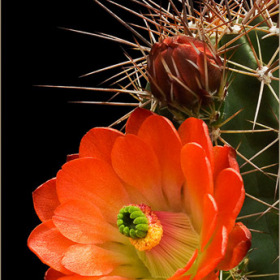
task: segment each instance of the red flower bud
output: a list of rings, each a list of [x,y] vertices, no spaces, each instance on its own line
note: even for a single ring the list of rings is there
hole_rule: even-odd
[[[206,43],[192,37],[184,35],[179,35],[172,37],[167,37],[162,42],[154,44],[148,58],[148,72],[151,91],[152,95],[164,104],[173,107],[185,107],[192,110],[203,104],[208,104],[213,101],[212,97],[218,93],[221,84],[222,74],[222,62],[218,55],[213,52]]]

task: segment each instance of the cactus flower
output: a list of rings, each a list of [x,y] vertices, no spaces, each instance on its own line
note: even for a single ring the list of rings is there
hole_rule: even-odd
[[[222,70],[222,61],[207,44],[193,37],[184,35],[179,35],[172,37],[167,37],[161,42],[155,43],[152,48],[148,57],[148,66],[147,68],[152,95],[154,96],[165,105],[173,107],[183,106],[190,110],[196,109],[202,105],[208,104],[214,101],[213,97],[218,95],[222,82],[223,71]]]
[[[42,261],[50,267],[45,276],[45,280],[93,280],[106,278],[107,280],[134,279],[217,279],[219,270],[229,270],[237,266],[247,253],[251,243],[251,232],[241,223],[235,223],[243,203],[245,195],[243,183],[233,149],[227,146],[212,146],[206,124],[201,120],[194,118],[187,119],[177,131],[169,120],[143,109],[136,109],[127,122],[125,134],[110,128],[93,128],[81,139],[79,157],[73,157],[63,165],[56,177],[43,184],[34,191],[33,198],[35,210],[42,223],[33,230],[28,239],[28,246]]]

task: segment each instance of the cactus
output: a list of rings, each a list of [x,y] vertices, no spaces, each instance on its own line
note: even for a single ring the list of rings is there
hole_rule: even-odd
[[[244,221],[253,231],[253,250],[249,256],[249,264],[248,269],[260,275],[267,275],[267,279],[277,279],[278,276],[268,277],[279,272],[277,260],[279,252],[278,241],[278,214],[276,208],[272,208],[278,203],[276,196],[277,186],[277,166],[273,166],[278,160],[278,134],[277,136],[279,100],[275,93],[279,93],[278,80],[278,71],[276,66],[278,51],[278,37],[266,32],[274,29],[275,25],[271,21],[266,5],[258,7],[265,11],[259,15],[258,11],[248,27],[245,20],[242,24],[242,36],[233,44],[241,44],[234,54],[227,54],[230,56],[228,65],[233,71],[237,71],[229,88],[228,98],[225,103],[225,113],[229,116],[239,109],[244,109],[233,120],[224,126],[222,130],[241,130],[244,134],[234,134],[222,135],[225,140],[235,147],[240,144],[238,151],[247,193],[247,200],[243,209]],[[240,36],[239,33],[226,35],[221,40],[221,45],[225,44],[231,40]],[[250,173],[254,168],[256,172]]]
[[[131,100],[127,105],[144,107],[168,117],[177,125],[190,115],[206,120],[215,144],[227,144],[235,148],[245,184],[246,200],[239,219],[252,231],[252,249],[240,265],[230,272],[224,272],[219,279],[246,279],[252,277],[271,280],[278,279],[279,268],[278,223],[279,200],[278,195],[278,130],[279,98],[278,59],[279,46],[278,5],[278,0],[258,0],[254,1],[226,0],[219,3],[209,0],[195,6],[191,0],[182,1],[170,0],[159,4],[155,1],[136,0],[128,1],[126,5],[109,0],[99,1],[95,0],[96,4],[102,7],[133,33],[134,39],[130,41],[108,34],[89,34],[121,43],[139,51],[135,59],[125,52],[126,58],[124,62],[86,74],[90,75],[109,69],[116,69],[117,73],[106,82],[113,82],[111,86],[103,88],[83,88],[87,90],[114,92],[113,98],[104,104],[121,105],[113,99],[119,95],[129,96]],[[147,58],[152,46],[157,42],[169,37],[183,34],[197,38],[218,54],[223,62],[223,75],[217,100],[214,96],[211,105],[204,106],[202,103],[193,110],[176,104],[172,107],[153,95],[150,85],[151,81],[147,69]],[[123,18],[113,12],[114,8],[119,8],[130,14],[136,22],[130,24]],[[129,113],[111,125],[117,125],[128,117]],[[70,30],[76,32],[87,33],[79,30]]]

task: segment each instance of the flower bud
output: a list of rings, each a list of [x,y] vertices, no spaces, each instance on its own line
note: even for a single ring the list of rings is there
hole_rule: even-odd
[[[160,101],[162,105],[166,105],[171,108],[187,108],[187,110],[195,111],[199,107],[213,102],[213,97],[218,95],[221,84],[223,74],[222,67],[222,62],[218,55],[215,54],[206,43],[190,36],[182,35],[171,37],[167,37],[161,42],[155,43],[152,48],[148,57],[148,66],[147,68],[152,95]]]

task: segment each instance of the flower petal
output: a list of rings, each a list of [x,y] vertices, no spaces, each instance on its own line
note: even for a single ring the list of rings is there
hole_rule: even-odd
[[[78,243],[87,244],[98,244],[102,243],[106,241],[112,241],[121,242],[123,235],[119,234],[118,229],[109,224],[105,219],[98,207],[92,204],[85,201],[71,200],[63,204],[58,207],[55,211],[55,215],[53,216],[53,220],[55,225],[64,236],[73,241]]]
[[[171,277],[170,276],[169,280],[185,280],[190,279],[191,275],[184,275],[190,268],[192,266],[198,255],[198,249],[196,249],[193,254],[191,258],[188,262],[184,268],[178,269],[176,273]]]
[[[218,227],[222,225],[226,227],[228,232],[231,231],[235,223],[236,218],[240,211],[244,201],[245,196],[245,192],[241,175],[238,172],[231,168],[227,168],[220,172],[216,180],[215,189],[215,194],[214,196],[219,210],[218,215]]]
[[[126,278],[118,276],[83,276],[75,274],[73,275],[65,276],[58,279],[59,280],[129,280],[129,278]]]
[[[225,271],[230,270],[237,266],[242,260],[246,255],[251,246],[251,234],[248,228],[245,226],[240,222],[237,222],[229,235],[228,243],[225,256],[223,260],[219,264],[218,268]]]
[[[187,214],[164,211],[156,211],[155,213],[160,221],[163,229],[163,235],[160,243],[149,251],[142,252],[138,252],[138,256],[148,269],[150,274],[153,279],[157,279],[159,278],[166,279],[175,274],[178,269],[186,266],[192,258],[194,253],[199,246],[199,236],[193,227],[190,219]]]
[[[102,160],[91,158],[79,158],[63,165],[62,170],[59,171],[57,175],[57,192],[60,202],[63,203],[69,200],[80,200],[94,204],[99,208],[106,219],[115,224],[117,214],[120,208],[127,204],[129,200],[126,192],[122,184],[110,165]]]
[[[209,134],[208,128],[207,126],[202,120],[194,118],[191,117],[184,121],[179,128],[178,132],[181,138],[182,142],[183,145],[187,143],[193,142],[197,143],[202,146],[202,147],[205,151],[208,158],[211,164],[212,164],[213,160],[213,148],[211,140]]]
[[[41,261],[57,271],[61,272],[65,274],[69,274],[69,271],[62,266],[61,261],[64,254],[70,246],[74,244],[74,243],[63,236],[54,225],[52,221],[50,220],[41,224],[34,229],[30,235],[28,239],[28,246],[32,252],[33,252],[39,257]]]
[[[85,245],[77,244],[79,245],[74,245],[70,247],[64,255],[62,260],[62,264],[69,270],[82,276],[97,276],[106,275],[113,271],[113,269],[120,264],[120,258],[118,258],[114,252],[107,250],[101,248],[94,245]]]
[[[217,67],[217,65],[221,65],[220,62],[221,62],[218,56],[217,55],[217,59],[214,58],[209,51],[205,47],[204,50],[201,50],[197,57],[197,64],[200,74],[200,80],[203,86],[209,88],[209,91],[214,91],[218,89],[221,82],[222,75],[221,74],[221,67]],[[208,85],[206,85],[206,80],[208,83]],[[208,77],[206,78],[206,72]]]
[[[201,236],[201,251],[203,252],[204,249],[214,232],[217,222],[217,217],[218,209],[215,200],[212,195],[208,194],[206,194],[204,198],[203,205],[203,221],[200,238]]]
[[[77,153],[75,154],[71,154],[67,155],[66,160],[66,162],[79,158],[79,154]]]
[[[57,280],[62,279],[60,278],[66,275],[62,273],[51,268],[49,268],[46,272],[44,278],[44,280]]]
[[[136,192],[145,197],[148,204],[149,204],[156,210],[162,210],[162,207],[166,207],[161,188],[161,174],[158,160],[154,152],[150,146],[137,136],[129,134],[124,137],[118,137],[112,150],[112,164],[114,169],[121,179],[131,187],[127,190],[135,193]]]
[[[53,215],[54,211],[59,204],[59,201],[56,192],[56,178],[52,178],[54,179],[49,180],[40,186],[34,191],[32,195],[33,197],[34,208],[38,216],[42,222],[49,220]]]
[[[236,153],[234,149],[232,147],[228,146],[215,146],[214,148],[213,146],[214,162],[214,170],[213,172],[214,180],[220,172],[224,169],[229,168],[229,167],[234,169],[239,172],[239,166],[236,160]]]
[[[184,179],[183,174],[181,170],[180,155],[182,145],[178,134],[172,123],[167,119],[158,115],[154,115],[147,118],[143,123],[140,128],[137,135],[152,147],[159,161],[161,171],[163,188],[172,209],[178,210],[180,209],[181,193],[181,189]]]
[[[203,209],[203,200],[205,194],[213,194],[213,184],[211,167],[208,159],[203,148],[199,144],[195,143],[187,143],[183,148],[181,154],[181,159],[182,169],[185,176],[186,182],[185,199],[185,203],[191,205],[193,220],[196,226],[200,228],[202,223]]]
[[[215,270],[218,264],[224,256],[225,254],[228,237],[227,231],[225,227],[222,227],[214,236],[212,241],[207,249],[206,248],[200,257],[199,256],[198,265],[198,269],[193,279],[194,280],[198,280],[202,279],[210,273]]]
[[[176,72],[180,73],[179,76],[187,87],[191,89],[199,98],[199,86],[196,78],[200,79],[200,75],[195,64],[196,58],[196,53],[191,45],[186,42],[188,44],[181,44],[177,46],[173,49],[172,58],[176,64],[177,70],[173,71],[174,75]],[[185,92],[184,100],[182,96],[178,96],[180,101],[182,102],[182,105],[186,105],[185,101],[194,102],[195,99],[192,94]],[[189,77],[192,76],[192,78]]]
[[[111,128],[106,128],[98,127],[92,129],[85,134],[80,143],[79,153],[80,157],[93,157],[107,161],[109,164],[111,161],[111,150],[115,141],[119,136],[123,135],[122,133],[116,130]]]
[[[141,125],[145,120],[147,118],[152,115],[154,115],[154,113],[149,110],[144,109],[140,108],[136,108],[132,113],[128,119],[126,125],[126,133],[137,134],[139,129]]]
[[[65,276],[58,279],[59,280],[98,280],[102,278],[103,277],[95,276],[83,276],[76,274],[72,274],[74,275]]]
[[[213,271],[211,272],[206,276],[202,279],[200,280],[219,280],[219,276],[218,278],[219,272],[216,273]]]

